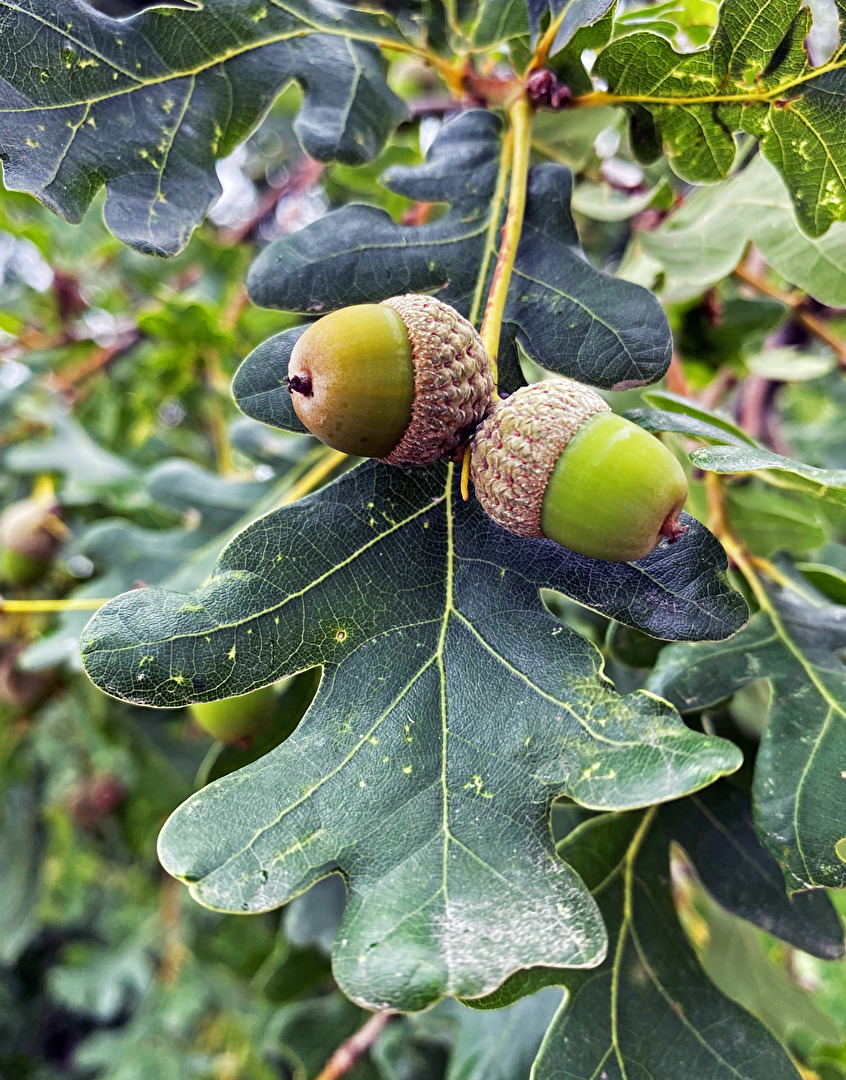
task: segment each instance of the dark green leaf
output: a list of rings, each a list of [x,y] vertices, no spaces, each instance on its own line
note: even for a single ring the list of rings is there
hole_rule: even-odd
[[[674,432],[705,441],[742,447],[749,445],[745,440],[734,434],[725,427],[704,419],[695,413],[689,413],[647,409],[634,409],[626,412],[625,416],[646,430],[656,433],[667,432]]]
[[[670,876],[669,844],[677,835],[671,811],[660,815],[646,836],[635,834],[629,816],[605,815],[584,825],[559,849],[581,872],[598,899],[612,940],[607,961],[593,972],[566,974],[569,996],[545,1038],[533,1073],[534,1080],[559,1080],[564,1076],[578,1080],[623,1080],[634,1075],[645,1080],[689,1080],[690,1076],[721,1080],[797,1080],[798,1074],[784,1051],[759,1022],[723,996],[709,983],[684,935],[674,907]],[[597,860],[596,846],[604,852]]]
[[[692,861],[705,888],[727,910],[802,950],[826,960],[836,959],[844,955],[843,926],[828,896],[818,891],[795,895],[791,900],[786,896],[780,867],[773,857],[761,847],[755,834],[749,797],[730,783],[721,782],[679,804],[675,827],[679,842]]]
[[[726,435],[719,441],[735,445],[742,444],[756,445],[755,441],[745,431],[726,415],[706,408],[693,399],[663,390],[650,390],[643,395],[645,400],[659,409],[694,419],[712,427],[722,430]],[[689,431],[693,432],[693,428],[685,428],[683,433]],[[663,430],[676,430],[669,427]]]
[[[78,223],[101,184],[107,188],[106,222],[116,236],[142,251],[166,256],[180,251],[221,190],[214,173],[214,160],[229,153],[258,123],[284,84],[293,77],[304,87],[304,101],[295,127],[307,152],[318,159],[359,163],[373,158],[407,110],[385,84],[385,65],[374,43],[401,39],[387,18],[327,1],[294,0],[287,4],[210,0],[195,8],[159,7],[126,20],[107,19],[79,0],[64,0],[60,10],[47,0],[1,1],[0,28],[3,37],[0,146],[7,188],[30,192],[67,219]]]
[[[675,703],[684,711],[703,708],[764,677],[769,680],[773,690],[766,728],[757,758],[754,783],[755,823],[765,847],[781,865],[789,891],[825,886],[842,888],[846,883],[846,815],[839,788],[845,781],[843,763],[846,758],[846,674],[843,659],[846,642],[846,608],[803,600],[795,593],[784,591],[772,600],[772,610],[759,612],[730,644],[675,645],[664,649],[647,686]]]
[[[432,223],[415,227],[398,225],[380,208],[352,205],[327,215],[302,230],[269,246],[253,264],[247,283],[255,303],[314,315],[355,303],[375,302],[405,292],[432,292],[476,322],[493,265],[492,246],[503,208],[493,200],[500,159],[500,121],[490,113],[476,109],[445,123],[423,166],[391,168],[383,179],[390,189],[417,200],[450,203],[449,212]],[[544,163],[531,170],[525,221],[504,319],[499,359],[502,388],[512,390],[523,383],[517,360],[517,343],[539,366],[609,389],[653,381],[665,371],[670,359],[670,333],[658,303],[646,290],[597,271],[584,259],[569,208],[572,179],[568,169]]]
[[[683,794],[738,766],[733,745],[688,731],[669,707],[646,694],[619,697],[601,677],[599,652],[542,608],[537,586],[561,586],[570,559],[553,543],[512,540],[473,504],[454,499],[450,466],[409,473],[372,462],[306,501],[258,520],[228,547],[209,586],[192,596],[140,589],[101,608],[82,636],[87,671],[104,690],[147,704],[176,705],[243,692],[314,664],[325,665],[319,696],[294,735],[270,755],[200,792],[171,819],[159,841],[163,861],[207,905],[230,910],[265,910],[285,902],[334,869],[348,877],[349,899],[333,960],[338,981],[357,1000],[415,1009],[449,993],[469,997],[489,993],[515,969],[541,963],[565,966],[597,963],[605,948],[602,928],[579,880],[554,855],[548,824],[549,803],[560,793],[597,808],[639,805]],[[683,544],[638,564],[590,576],[577,556],[576,584],[630,610],[639,590],[614,583],[614,575],[644,575],[639,603],[659,608],[661,563]],[[719,597],[696,588],[722,620],[736,624],[737,607],[711,566],[707,574]],[[695,633],[705,625],[697,604]]]

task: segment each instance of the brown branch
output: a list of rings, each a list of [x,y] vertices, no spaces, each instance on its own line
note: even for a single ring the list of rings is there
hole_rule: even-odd
[[[668,390],[681,396],[691,396],[691,390],[678,354],[674,350],[666,375]]]
[[[315,1080],[338,1080],[352,1069],[356,1063],[375,1043],[386,1025],[396,1014],[390,1011],[377,1012],[355,1033],[338,1047]]]
[[[283,183],[268,190],[260,200],[255,210],[248,220],[238,227],[221,232],[220,237],[225,246],[234,246],[249,238],[264,219],[271,213],[286,196],[304,191],[314,185],[325,170],[325,165],[310,158],[305,158]]]
[[[748,269],[746,265],[742,264],[733,270],[736,277],[759,292],[784,304],[790,309],[792,318],[811,334],[833,350],[840,367],[846,368],[846,342],[831,331],[824,320],[803,306],[803,297],[796,293],[787,292],[768,282],[758,275]]]
[[[120,337],[114,345],[98,348],[85,360],[58,373],[51,374],[47,381],[49,387],[64,395],[72,394],[80,384],[92,376],[101,373],[113,362],[123,356],[141,342],[143,335],[138,329],[132,329]]]

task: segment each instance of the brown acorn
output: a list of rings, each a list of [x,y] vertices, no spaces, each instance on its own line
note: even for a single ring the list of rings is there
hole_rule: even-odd
[[[287,380],[295,411],[308,430],[327,445],[356,456],[374,457],[395,466],[426,465],[453,454],[486,415],[494,389],[489,358],[474,327],[450,306],[430,296],[409,294],[374,304],[351,306],[326,315],[308,327],[291,352]]]
[[[574,551],[604,561],[630,561],[646,557],[663,538],[672,542],[686,530],[677,521],[687,495],[687,479],[678,461],[657,438],[623,417],[615,415],[597,392],[572,380],[559,378],[524,387],[497,404],[477,432],[472,445],[471,474],[477,499],[493,520],[521,537],[547,537]]]

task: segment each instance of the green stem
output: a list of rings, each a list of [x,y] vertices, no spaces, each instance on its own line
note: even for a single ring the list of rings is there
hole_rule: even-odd
[[[491,359],[495,388],[498,383],[497,358],[504,310],[522,228],[525,208],[531,147],[531,109],[526,96],[519,96],[509,107],[508,114],[513,141],[512,164],[507,215],[502,231],[502,240],[480,332],[481,339]]]

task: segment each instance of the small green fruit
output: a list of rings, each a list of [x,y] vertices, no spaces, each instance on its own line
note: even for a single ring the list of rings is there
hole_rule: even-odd
[[[57,515],[57,507],[53,499],[33,497],[8,506],[0,517],[0,579],[4,584],[14,586],[27,586],[37,583],[47,573],[62,543],[62,536],[66,529]]]
[[[493,519],[520,537],[548,537],[578,553],[606,561],[631,561],[646,557],[663,538],[673,542],[684,530],[677,521],[687,496],[687,480],[678,461],[657,438],[624,418],[614,415],[598,393],[569,379],[555,379],[522,388],[497,404],[475,436],[471,460],[471,476],[479,502]]]
[[[323,317],[307,328],[291,351],[287,380],[296,414],[312,434],[331,447],[355,456],[374,457],[396,466],[426,465],[454,453],[485,415],[494,389],[489,359],[473,326],[451,307],[432,297],[412,294],[372,304],[347,307]]]
[[[244,695],[221,700],[191,704],[189,708],[193,718],[200,727],[220,742],[229,743],[256,736],[266,729],[273,720],[275,708],[275,692],[272,686],[257,689]]]

